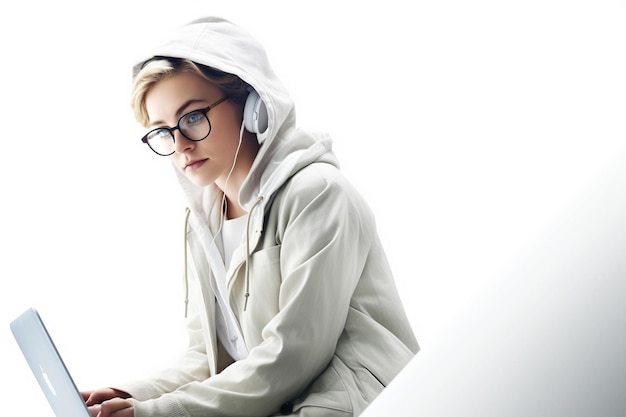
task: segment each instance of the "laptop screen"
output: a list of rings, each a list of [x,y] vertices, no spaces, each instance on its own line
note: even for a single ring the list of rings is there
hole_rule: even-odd
[[[33,307],[23,313],[10,324],[12,332],[27,362],[54,412],[57,417],[92,417],[89,412],[75,384],[55,346],[39,314]]]

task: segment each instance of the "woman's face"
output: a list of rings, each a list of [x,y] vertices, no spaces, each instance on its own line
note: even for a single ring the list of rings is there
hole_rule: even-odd
[[[175,151],[170,157],[177,168],[196,185],[203,186],[215,183],[222,189],[233,163],[238,145],[243,112],[232,101],[227,100],[212,108],[207,114],[211,125],[210,134],[202,141],[192,141],[183,136],[178,129],[174,131],[175,143]],[[176,126],[180,117],[186,113],[208,107],[224,96],[220,89],[193,73],[183,72],[159,81],[151,87],[146,96],[145,103],[150,122],[149,129]]]

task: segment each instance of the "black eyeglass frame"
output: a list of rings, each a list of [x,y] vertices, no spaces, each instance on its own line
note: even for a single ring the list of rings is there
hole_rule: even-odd
[[[207,114],[210,110],[216,107],[223,102],[229,99],[228,95],[223,97],[205,108],[193,110],[186,113],[179,117],[177,124],[173,127],[160,127],[151,130],[141,138],[142,143],[147,144],[152,151],[161,156],[169,156],[176,152],[174,150],[166,155],[157,151],[150,145],[148,138],[153,132],[165,130],[171,135],[173,143],[175,144],[174,130],[179,130],[182,135],[187,139],[194,142],[199,142],[205,139],[210,135],[212,128],[210,120]],[[199,139],[194,139],[187,136],[180,128],[181,121],[193,113],[200,113],[205,116],[208,122],[209,129],[206,135]]]

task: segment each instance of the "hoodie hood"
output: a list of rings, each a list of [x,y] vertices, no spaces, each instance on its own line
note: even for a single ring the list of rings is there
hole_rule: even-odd
[[[194,21],[173,31],[167,42],[156,48],[133,67],[134,78],[146,61],[156,56],[183,58],[238,76],[257,92],[265,104],[268,115],[268,129],[262,134],[257,134],[257,140],[262,144],[249,173],[239,193],[239,202],[248,212],[261,196],[265,206],[276,190],[299,169],[313,162],[322,161],[339,166],[333,152],[331,138],[324,134],[302,131],[296,128],[295,106],[291,97],[272,69],[264,49],[248,32],[220,17],[206,17]],[[175,168],[180,183],[189,201],[191,211],[205,219],[212,217],[211,208],[221,194],[215,185],[204,187],[196,186]]]

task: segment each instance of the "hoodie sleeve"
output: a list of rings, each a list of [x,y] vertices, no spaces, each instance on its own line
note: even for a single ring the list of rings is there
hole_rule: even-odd
[[[322,373],[332,359],[347,318],[351,298],[368,258],[368,252],[375,235],[371,213],[356,191],[340,176],[335,168],[323,163],[311,165],[297,174],[277,193],[268,216],[269,229],[265,233],[275,232],[280,252],[280,261],[275,273],[279,274],[280,285],[275,307],[276,312],[259,331],[261,340],[250,352],[247,358],[234,363],[219,374],[200,382],[192,382],[158,398],[136,403],[135,417],[179,416],[192,417],[223,416],[254,417],[271,415],[279,411],[281,404],[296,398]],[[252,292],[249,305],[241,320],[247,320],[246,315],[253,315],[256,307],[252,304],[268,302]],[[257,274],[252,269],[250,279],[255,285],[262,285],[266,277]]]

